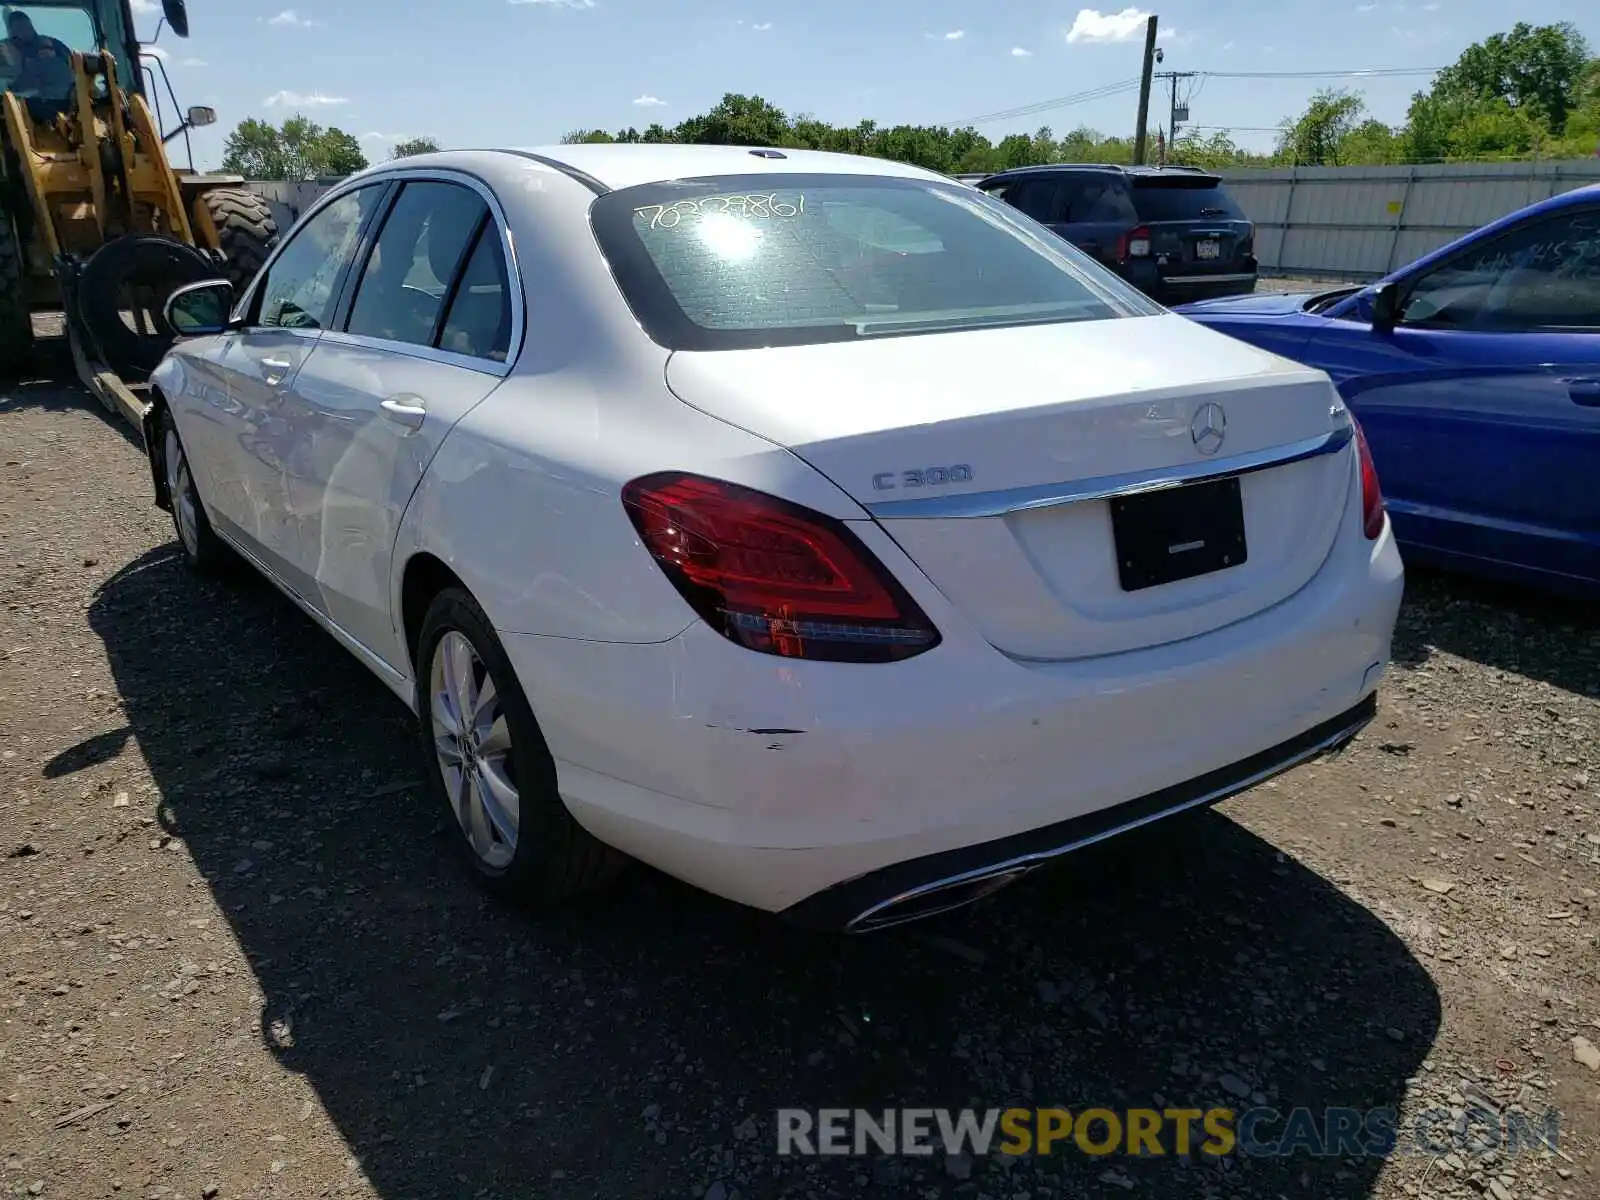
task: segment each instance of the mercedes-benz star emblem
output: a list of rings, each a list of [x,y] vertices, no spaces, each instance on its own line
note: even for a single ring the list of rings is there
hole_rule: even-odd
[[[1219,451],[1225,439],[1227,425],[1225,412],[1221,406],[1214,402],[1207,402],[1196,411],[1190,423],[1191,438],[1197,449],[1204,455],[1214,455]]]

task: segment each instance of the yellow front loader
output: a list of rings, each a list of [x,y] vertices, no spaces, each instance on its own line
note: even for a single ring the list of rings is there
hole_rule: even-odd
[[[156,80],[166,81],[164,61],[140,47],[129,0],[27,0],[0,3],[0,151],[0,379],[25,370],[33,351],[35,312],[62,311],[78,373],[109,407],[128,408],[132,395],[175,337],[160,312],[167,296],[180,285],[222,275],[241,287],[253,276],[278,236],[271,208],[238,178],[174,169],[165,146],[216,118],[213,110],[195,107],[180,115],[169,83],[165,89],[174,111],[162,114]],[[189,32],[184,0],[163,0],[161,22],[180,38]]]

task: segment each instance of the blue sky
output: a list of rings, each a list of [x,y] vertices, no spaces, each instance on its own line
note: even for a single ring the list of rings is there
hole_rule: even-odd
[[[672,124],[713,104],[726,91],[757,93],[785,109],[840,123],[871,117],[882,124],[956,122],[1137,77],[1145,10],[1039,0],[925,0],[921,3],[770,0],[292,0],[190,0],[191,38],[160,38],[180,101],[215,105],[220,123],[195,139],[198,166],[215,166],[226,132],[247,115],[278,120],[297,111],[359,135],[370,159],[384,158],[395,138],[428,133],[448,146],[538,144],[578,127]],[[1451,62],[1466,45],[1522,19],[1535,23],[1570,20],[1600,45],[1600,11],[1591,0],[1528,0],[1515,6],[1484,0],[1174,0],[1159,7],[1166,70],[1265,71],[1435,67]],[[1191,104],[1194,125],[1234,128],[1241,144],[1266,149],[1275,123],[1328,81],[1212,78],[1196,89]],[[1129,93],[978,127],[992,138],[1049,123],[1059,134],[1082,122],[1105,131],[1132,131],[1136,97]],[[1402,120],[1409,95],[1426,76],[1343,81],[1363,90],[1374,113],[1390,123]],[[155,30],[159,0],[133,0],[142,35]]]

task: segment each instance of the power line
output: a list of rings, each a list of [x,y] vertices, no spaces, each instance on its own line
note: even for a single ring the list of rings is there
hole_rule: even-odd
[[[1139,79],[1128,79],[1069,95],[1017,106],[946,124],[946,128],[958,128],[1020,118],[1113,96],[1136,89],[1139,84]],[[1372,68],[1322,71],[1281,71],[1277,72],[1219,71],[1203,71],[1188,73],[1202,89],[1207,79],[1312,79],[1393,77],[1435,75],[1443,68]],[[1191,101],[1196,84],[1190,83],[1191,95],[1185,97],[1185,102]]]
[[[1140,81],[1135,78],[1104,85],[1078,93],[997,111],[955,122],[948,123],[947,127],[958,128],[1026,116],[1083,103],[1137,89]]]
[[[1195,73],[1203,77],[1227,79],[1274,79],[1386,77],[1428,75],[1437,74],[1443,68],[1376,68],[1371,69],[1327,71],[1243,72],[1209,71]]]

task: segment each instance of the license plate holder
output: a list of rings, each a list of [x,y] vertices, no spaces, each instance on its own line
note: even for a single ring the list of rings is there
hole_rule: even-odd
[[[1121,588],[1133,592],[1238,566],[1248,561],[1240,480],[1236,476],[1110,499],[1110,510]]]
[[[1221,253],[1220,241],[1214,239],[1201,239],[1196,242],[1196,259],[1203,261],[1212,261],[1220,259]]]

